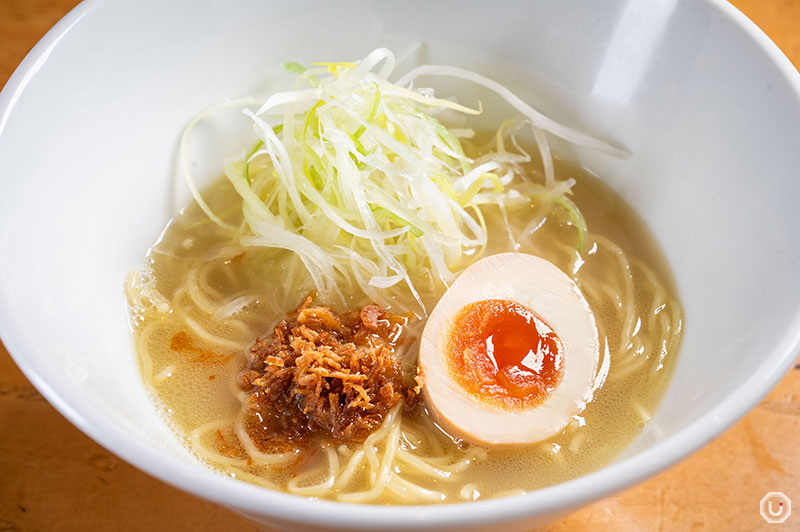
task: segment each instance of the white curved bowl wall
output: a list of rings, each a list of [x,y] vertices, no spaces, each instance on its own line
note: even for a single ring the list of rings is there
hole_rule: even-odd
[[[375,2],[147,1],[85,2],[58,24],[29,55],[0,95],[0,334],[17,363],[48,400],[81,429],[119,456],[167,482],[276,526],[294,530],[429,530],[525,530],[653,474],[708,442],[752,407],[793,363],[800,340],[800,248],[796,245],[800,216],[800,104],[797,72],[759,30],[730,6],[718,1],[590,2]],[[568,153],[605,180],[635,206],[659,242],[673,271],[687,317],[684,339],[673,381],[652,423],[618,461],[596,473],[515,499],[432,507],[350,507],[279,494],[221,477],[193,461],[156,413],[143,388],[133,352],[122,287],[126,273],[142,261],[146,250],[187,196],[175,168],[176,145],[184,124],[199,110],[221,99],[280,89],[288,78],[278,65],[283,61],[358,59],[380,45],[402,53],[421,43],[398,67],[399,73],[419,62],[454,64],[476,70],[505,83],[549,116],[630,149],[632,157],[621,161],[578,149]],[[239,129],[230,129],[227,143],[208,144],[237,123],[229,120],[202,128],[207,150],[196,161],[199,174],[217,176],[224,158],[238,149]],[[432,83],[443,91],[456,85]]]

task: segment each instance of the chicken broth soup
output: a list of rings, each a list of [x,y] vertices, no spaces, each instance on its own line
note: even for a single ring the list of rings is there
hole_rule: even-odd
[[[130,274],[126,285],[142,376],[164,416],[201,462],[238,479],[289,493],[348,502],[410,504],[469,501],[524,492],[580,476],[606,465],[636,437],[654,412],[672,373],[682,325],[681,311],[662,256],[634,211],[596,177],[549,154],[547,134],[621,157],[625,152],[550,121],[524,104],[514,105],[523,117],[503,123],[489,136],[447,126],[447,113],[475,114],[476,109],[435,95],[415,77],[446,74],[502,92],[489,79],[451,67],[420,67],[395,83],[389,81],[393,59],[387,50],[377,50],[358,63],[328,63],[305,69],[296,64],[297,85],[248,110],[260,138],[225,168],[225,177],[200,193],[187,175],[196,199],[171,221],[142,267]],[[520,129],[534,127],[531,146],[516,138]]]

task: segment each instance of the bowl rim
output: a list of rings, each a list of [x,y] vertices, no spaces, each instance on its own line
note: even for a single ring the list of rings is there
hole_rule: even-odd
[[[333,525],[337,528],[359,530],[378,528],[432,529],[436,528],[496,524],[547,514],[561,513],[599,499],[643,481],[703,447],[740,419],[768,393],[792,366],[800,349],[800,307],[793,318],[792,323],[761,366],[748,376],[739,392],[726,398],[689,426],[641,453],[578,478],[521,495],[485,501],[416,506],[385,506],[317,500],[271,490],[228,478],[201,465],[164,453],[150,443],[130,438],[128,433],[101,410],[60,378],[57,370],[31,354],[38,350],[17,330],[12,302],[8,300],[0,277],[0,336],[13,360],[40,393],[75,426],[106,449],[154,477],[189,493],[250,515],[321,527]],[[105,0],[84,0],[59,21],[29,52],[11,76],[0,94],[0,136],[21,94],[62,38],[88,13]],[[800,101],[800,74],[777,46],[746,16],[725,0],[702,0],[727,20],[734,24],[761,49]]]

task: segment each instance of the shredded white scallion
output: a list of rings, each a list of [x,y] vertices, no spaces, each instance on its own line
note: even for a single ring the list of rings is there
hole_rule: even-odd
[[[341,286],[356,286],[374,302],[399,309],[425,312],[425,300],[483,253],[488,241],[481,208],[494,205],[504,214],[506,209],[540,199],[565,208],[578,231],[581,246],[584,220],[568,196],[574,180],[557,181],[545,133],[621,158],[628,153],[566,127],[541,114],[496,81],[457,67],[429,65],[417,67],[395,83],[389,82],[396,61],[391,51],[380,47],[360,62],[316,63],[312,70],[295,63],[285,63],[286,69],[298,75],[290,90],[276,93],[265,100],[243,99],[223,105],[259,104],[258,110],[246,109],[259,139],[244,156],[226,165],[225,174],[243,202],[235,223],[210,208],[194,181],[188,161],[188,140],[193,127],[215,107],[210,108],[189,123],[181,140],[182,167],[190,189],[198,204],[217,225],[235,233],[243,246],[281,248],[296,256],[288,272],[302,263],[321,299],[331,304],[344,302]],[[434,75],[468,80],[494,91],[524,115],[525,119],[505,121],[496,134],[496,149],[474,160],[466,155],[460,140],[473,137],[475,131],[466,127],[449,129],[436,118],[438,110],[470,116],[482,112],[438,96],[429,88],[410,88],[410,82],[418,77]],[[520,166],[531,159],[519,146],[514,135],[526,122],[532,126],[542,159],[545,184],[532,183]],[[229,312],[234,314],[245,301],[231,302]],[[509,151],[506,142],[509,136],[515,151]],[[401,296],[410,292],[414,299]]]

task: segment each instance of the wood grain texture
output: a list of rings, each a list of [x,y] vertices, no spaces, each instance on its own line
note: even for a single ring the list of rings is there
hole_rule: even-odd
[[[0,532],[57,530],[66,532],[125,531],[249,531],[257,529],[246,520],[225,509],[183,493],[144,474],[100,447],[63,419],[30,385],[0,344]],[[800,530],[800,368],[790,372],[762,403],[734,427],[694,456],[639,486],[596,503],[542,530],[548,532],[595,530],[636,531]],[[76,0],[0,0],[0,84],[4,84],[25,54],[57,20],[76,4]],[[800,64],[800,0],[737,0],[733,3],[748,15],[785,51],[796,67]],[[767,525],[758,514],[759,501],[766,492],[780,490],[796,502],[795,515],[782,525]]]

